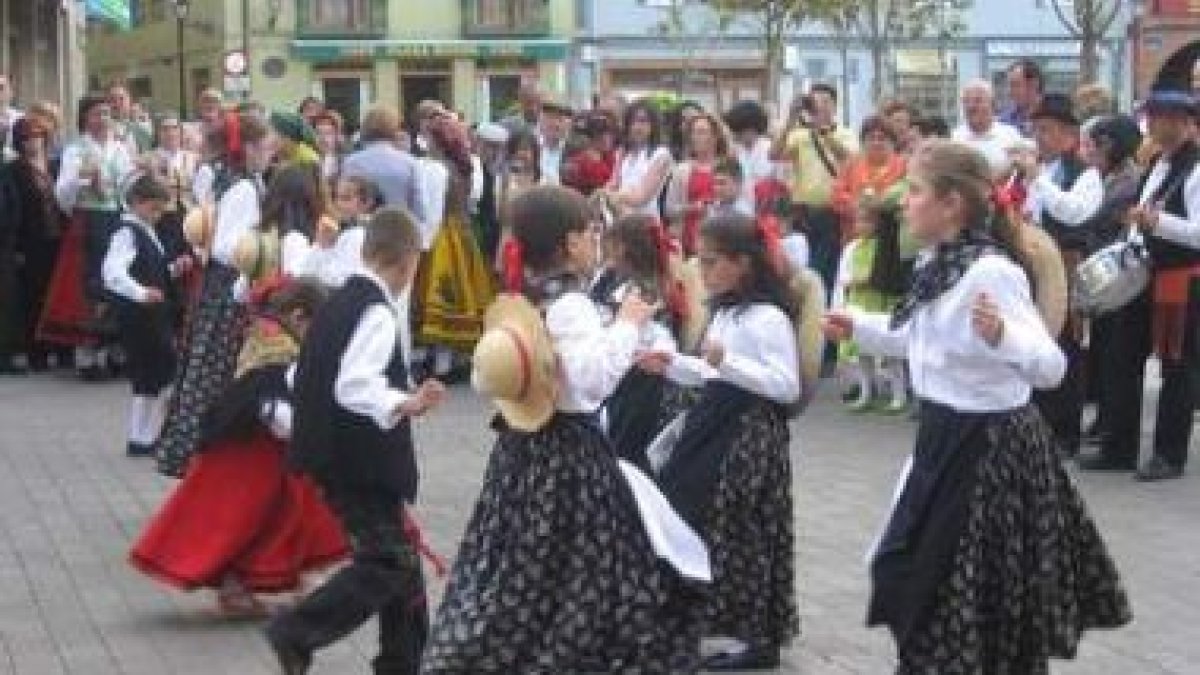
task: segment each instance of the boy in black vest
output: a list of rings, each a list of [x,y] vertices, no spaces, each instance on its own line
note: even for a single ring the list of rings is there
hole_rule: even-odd
[[[135,180],[126,193],[127,210],[122,217],[122,224],[110,240],[101,268],[104,288],[117,322],[121,344],[127,356],[127,374],[132,387],[132,397],[127,454],[134,457],[149,456],[163,424],[170,385],[174,381],[177,359],[173,337],[180,306],[174,280],[191,268],[192,260],[185,252],[166,249],[156,230],[170,200],[168,189],[150,176],[144,175]]]
[[[295,420],[290,452],[292,466],[314,478],[352,543],[354,561],[301,603],[272,621],[266,634],[286,675],[307,673],[313,652],[349,635],[374,614],[379,613],[380,651],[374,662],[375,674],[416,674],[429,627],[420,559],[404,535],[401,517],[404,504],[415,499],[418,475],[413,451],[410,420],[427,412],[444,399],[444,387],[433,379],[410,391],[405,355],[398,340],[400,313],[396,304],[417,270],[421,247],[419,231],[411,215],[399,209],[384,209],[375,215],[366,229],[363,252],[366,271],[354,275],[325,304],[312,321],[298,359],[294,390]]]

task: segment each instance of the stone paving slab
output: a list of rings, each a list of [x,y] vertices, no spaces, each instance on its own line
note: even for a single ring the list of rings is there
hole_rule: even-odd
[[[0,379],[0,673],[27,675],[268,675],[276,671],[255,622],[230,622],[214,616],[209,595],[168,592],[125,564],[128,545],[173,483],[155,474],[149,462],[123,457],[127,389],[120,384],[84,385],[66,376]],[[887,634],[862,627],[867,585],[863,556],[890,501],[894,480],[912,441],[913,424],[904,418],[852,415],[823,399],[796,426],[793,447],[798,542],[797,559],[804,635],[787,656],[781,672],[832,675],[887,673],[893,667]],[[1085,474],[1077,479],[1124,575],[1134,606],[1136,621],[1124,630],[1088,635],[1075,662],[1054,665],[1054,673],[1076,675],[1200,673],[1200,527],[1200,482],[1194,477],[1160,485],[1137,485],[1127,475]],[[465,389],[456,388],[446,408],[416,428],[423,476],[419,511],[436,549],[451,556],[477,491],[490,442],[486,408]],[[368,673],[375,627],[368,626],[352,640],[318,655],[314,675]]]

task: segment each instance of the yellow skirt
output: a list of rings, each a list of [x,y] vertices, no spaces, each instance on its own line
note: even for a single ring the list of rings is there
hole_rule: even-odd
[[[466,221],[456,216],[451,216],[442,225],[430,251],[424,260],[417,287],[420,318],[418,326],[417,339],[424,344],[445,346],[465,352],[473,349],[483,330],[483,317],[495,294],[495,281],[480,250],[469,229]]]

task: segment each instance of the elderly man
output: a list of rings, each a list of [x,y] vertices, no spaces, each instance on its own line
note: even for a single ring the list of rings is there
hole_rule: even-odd
[[[982,153],[989,163],[994,173],[999,175],[1005,172],[1009,165],[1009,152],[1010,148],[1021,143],[1024,138],[1018,130],[996,119],[994,103],[994,91],[991,84],[985,80],[979,79],[969,83],[962,89],[961,102],[965,121],[952,131],[952,139],[971,146]]]
[[[502,120],[500,124],[506,128],[511,136],[521,131],[536,131],[540,120],[544,95],[537,80],[533,78],[524,78],[520,85],[518,93],[519,112]]]
[[[1021,59],[1010,65],[1007,71],[1007,82],[1010,104],[1001,115],[1001,121],[1013,127],[1026,136],[1031,136],[1033,132],[1032,114],[1040,107],[1044,90],[1044,77],[1037,63],[1028,59]]]

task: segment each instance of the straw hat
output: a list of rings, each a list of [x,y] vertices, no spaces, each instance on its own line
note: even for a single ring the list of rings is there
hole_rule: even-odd
[[[1030,271],[1034,278],[1035,302],[1048,332],[1054,337],[1060,334],[1066,321],[1068,306],[1068,283],[1063,259],[1058,247],[1050,236],[1040,228],[1028,225],[1021,227],[1021,245],[1032,269]]]
[[[534,432],[546,425],[554,414],[558,385],[557,364],[552,344],[539,311],[521,295],[506,293],[497,297],[485,314],[485,331],[474,349],[472,381],[474,388],[481,394],[492,399],[509,426],[519,431]]]
[[[821,322],[826,310],[826,294],[822,280],[812,269],[803,268],[795,271],[789,282],[791,294],[798,306],[798,313],[795,323],[799,361],[799,371],[801,378],[801,397],[794,407],[794,413],[802,412],[814,396],[819,382],[825,345],[825,339],[821,329]]]
[[[268,273],[278,269],[280,262],[280,246],[279,237],[273,232],[267,232],[254,228],[243,235],[236,245],[233,253],[232,260],[235,268],[252,280],[256,280]]]
[[[184,235],[189,244],[206,252],[211,245],[215,230],[213,206],[210,202],[193,207],[188,212],[182,224]]]

